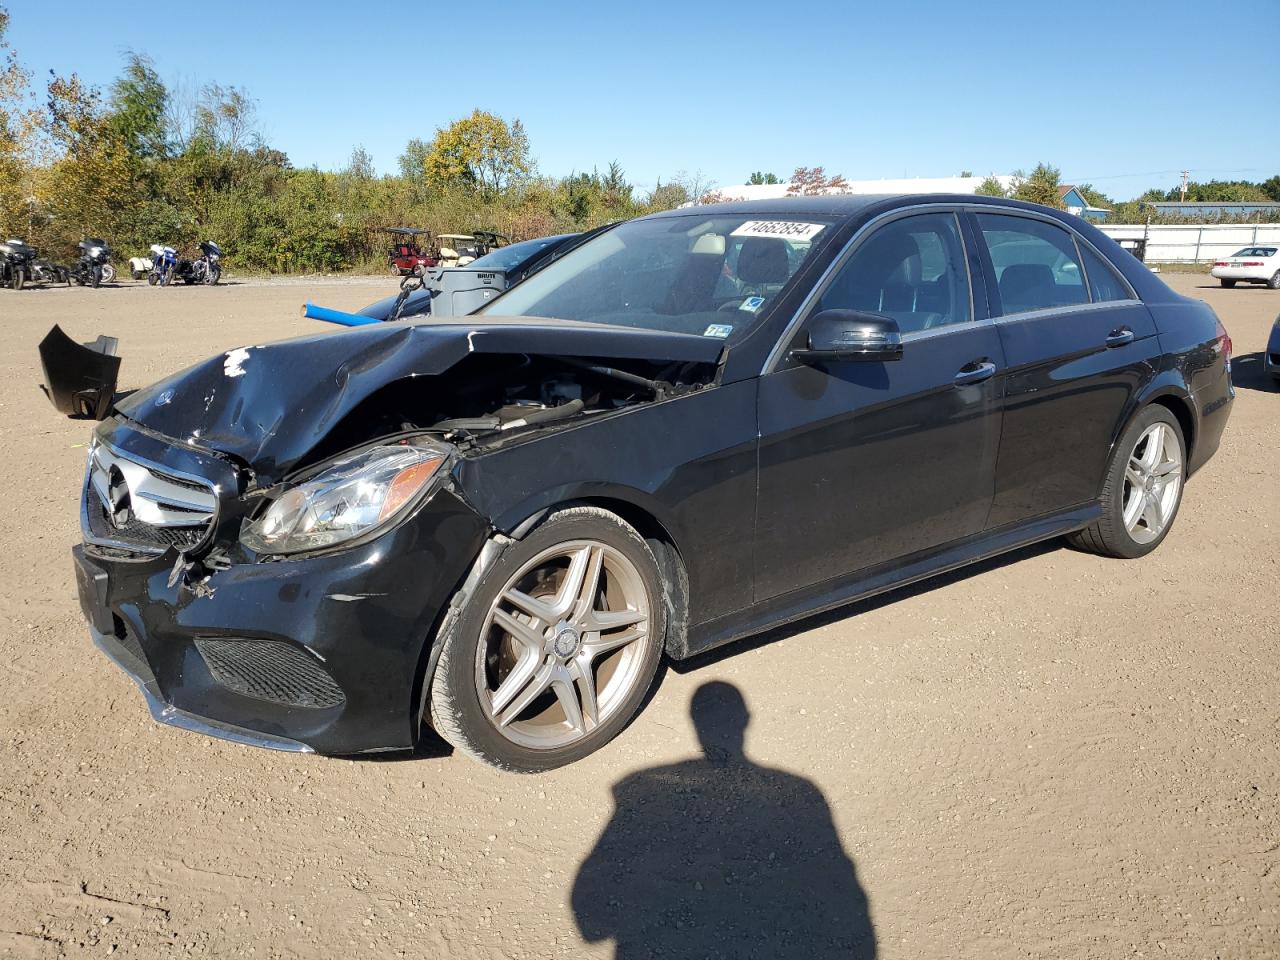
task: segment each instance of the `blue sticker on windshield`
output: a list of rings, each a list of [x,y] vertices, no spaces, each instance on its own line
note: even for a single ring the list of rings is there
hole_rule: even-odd
[[[733,325],[727,324],[710,324],[704,332],[704,336],[719,338],[727,338],[731,333],[733,329]]]
[[[739,307],[740,310],[745,310],[750,312],[754,312],[758,311],[765,301],[765,298],[757,296],[752,296],[745,299]]]

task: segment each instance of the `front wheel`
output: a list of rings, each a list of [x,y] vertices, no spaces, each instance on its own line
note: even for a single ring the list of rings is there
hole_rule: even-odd
[[[636,714],[654,678],[662,651],[666,625],[661,578],[652,550],[636,530],[612,513],[584,505],[556,511],[525,538],[508,548],[484,575],[459,613],[443,628],[441,655],[432,681],[429,708],[432,727],[459,750],[487,764],[511,771],[534,772],[551,769],[585,757],[614,738]]]
[[[13,273],[11,280],[11,288],[16,291],[22,289],[26,280],[26,275],[25,270],[21,268],[17,268]]]
[[[220,268],[216,267],[212,267],[207,272],[203,281],[208,285],[215,285],[219,282],[220,276]]]
[[[1229,289],[1234,288],[1236,284],[1235,280],[1222,279],[1220,281],[1221,287]]]
[[[155,272],[152,272],[147,275],[147,281],[149,285],[154,286],[158,283],[160,279],[159,275]]]
[[[99,287],[102,281],[103,273],[102,268],[96,266],[92,269],[91,276],[91,285],[95,290]]]
[[[1274,290],[1280,290],[1280,271],[1277,271],[1267,282],[1268,288]]]
[[[101,269],[101,282],[109,284],[113,282],[116,278],[116,271],[113,265],[108,263],[103,265]]]
[[[1144,556],[1160,544],[1173,524],[1181,501],[1185,471],[1185,443],[1180,425],[1168,408],[1153,404],[1142,410],[1128,426],[1114,450],[1101,497],[1102,517],[1092,525],[1069,536],[1069,542],[1078,548],[1107,556],[1130,559]]]

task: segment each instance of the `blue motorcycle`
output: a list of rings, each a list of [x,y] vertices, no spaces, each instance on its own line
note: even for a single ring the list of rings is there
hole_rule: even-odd
[[[157,285],[166,286],[173,279],[178,263],[177,254],[174,248],[153,243],[150,248],[152,255],[152,265],[147,277],[148,284],[153,286]]]

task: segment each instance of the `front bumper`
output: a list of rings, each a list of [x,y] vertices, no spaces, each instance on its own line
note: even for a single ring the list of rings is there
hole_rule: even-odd
[[[73,548],[81,605],[96,644],[140,686],[156,720],[234,741],[278,749],[337,755],[410,748],[416,743],[423,671],[438,619],[484,542],[488,526],[458,498],[440,488],[409,518],[377,539],[343,552],[301,559],[237,564],[213,573],[197,591],[180,580],[170,586],[176,551],[151,559],[117,559],[84,544]]]

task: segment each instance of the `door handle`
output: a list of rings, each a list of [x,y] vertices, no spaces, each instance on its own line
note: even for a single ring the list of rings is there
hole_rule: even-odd
[[[1129,344],[1133,342],[1135,338],[1134,332],[1129,327],[1121,327],[1111,332],[1106,338],[1105,343],[1106,347],[1112,348]]]
[[[996,367],[994,363],[988,360],[977,360],[965,365],[954,377],[954,383],[958,386],[979,383],[992,377],[996,371]]]

